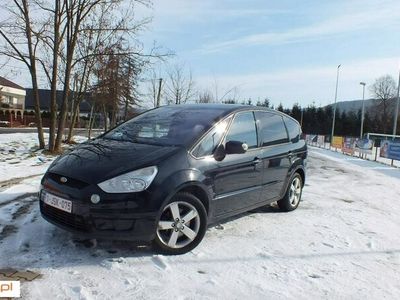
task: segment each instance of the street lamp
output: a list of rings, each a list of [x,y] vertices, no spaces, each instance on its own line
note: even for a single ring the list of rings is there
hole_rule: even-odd
[[[332,144],[334,133],[335,126],[336,110],[337,101],[338,87],[339,75],[339,71],[341,66],[340,63],[337,67],[337,78],[336,82],[335,97],[334,107],[333,116],[332,126],[331,137],[331,144]]]
[[[362,104],[361,121],[360,140],[361,138],[362,140],[363,134],[364,119],[365,105],[365,89],[366,83],[364,82],[360,82],[360,86],[361,84],[363,87],[363,93]]]
[[[397,135],[397,124],[399,111],[400,95],[400,69],[399,71],[399,79],[398,83],[397,98],[397,102],[395,112],[394,121],[393,134],[393,138],[394,140],[396,133]]]
[[[303,127],[303,109],[304,108],[300,107],[301,111],[301,118],[300,123],[302,129]]]

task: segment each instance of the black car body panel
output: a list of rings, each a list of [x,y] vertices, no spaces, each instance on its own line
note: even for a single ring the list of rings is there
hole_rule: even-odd
[[[158,221],[163,207],[178,191],[186,191],[192,193],[202,201],[207,210],[209,224],[222,219],[281,199],[285,193],[291,177],[296,171],[302,176],[304,185],[307,153],[306,143],[301,137],[301,131],[298,123],[284,114],[266,109],[251,106],[231,105],[181,105],[173,107],[177,110],[184,110],[188,108],[192,110],[208,108],[208,112],[215,108],[216,114],[208,127],[203,125],[204,129],[192,143],[163,145],[134,140],[130,141],[121,141],[107,138],[107,133],[92,141],[78,146],[75,150],[62,156],[51,165],[42,180],[42,186],[40,206],[43,217],[50,222],[67,230],[90,237],[145,241],[149,241],[154,238]],[[254,118],[257,145],[241,154],[229,154],[221,161],[214,160],[213,153],[199,157],[193,155],[195,147],[202,143],[217,123],[229,118],[229,122],[218,144],[223,145],[234,120],[241,113],[247,113],[247,118]],[[140,192],[116,193],[106,193],[97,184],[123,174],[150,166],[157,166],[158,172],[148,188]],[[265,112],[281,118],[286,137],[275,144],[262,144],[263,140],[259,114]],[[62,211],[43,202],[44,193],[48,193],[73,202],[71,213]],[[92,203],[91,198],[95,194],[102,200],[96,204]],[[162,111],[162,107],[151,112]]]
[[[51,169],[52,172],[63,175],[90,183],[97,184],[99,179],[98,171],[102,172],[101,177],[105,180],[135,169],[139,169],[146,166],[155,164],[167,158],[178,151],[178,147],[166,146],[161,146],[103,139],[99,138],[90,143],[86,143],[78,147],[73,151],[61,157]],[[101,163],[101,169],[98,167]]]

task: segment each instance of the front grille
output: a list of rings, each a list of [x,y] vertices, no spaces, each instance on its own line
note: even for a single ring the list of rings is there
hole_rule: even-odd
[[[40,201],[40,205],[41,213],[46,217],[61,225],[63,225],[71,228],[78,231],[88,231],[88,228],[82,217],[62,211],[46,204],[42,201]]]
[[[59,175],[54,173],[48,172],[47,175],[47,177],[60,184],[68,186],[74,188],[80,189],[84,188],[89,185],[88,183],[75,179],[68,177]],[[67,180],[67,182],[63,183],[60,180],[61,177],[65,177]]]

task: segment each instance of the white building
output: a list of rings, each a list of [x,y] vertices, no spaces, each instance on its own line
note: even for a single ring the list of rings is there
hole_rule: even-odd
[[[12,123],[14,121],[18,121],[22,123],[25,107],[25,100],[26,92],[24,88],[0,76],[0,120],[8,121]]]

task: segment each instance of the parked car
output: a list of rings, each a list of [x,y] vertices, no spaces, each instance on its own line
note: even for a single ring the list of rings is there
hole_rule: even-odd
[[[305,141],[301,137],[301,129],[297,121],[287,115],[273,110],[251,106],[216,104],[166,106],[148,111],[122,124],[91,141],[80,145],[74,150],[57,158],[49,168],[41,181],[40,204],[42,216],[51,223],[70,231],[92,238],[106,238],[152,242],[161,252],[169,254],[182,254],[195,248],[204,237],[207,226],[228,217],[277,201],[279,208],[284,211],[292,211],[298,207],[304,185],[307,148]]]
[[[10,127],[10,122],[8,121],[0,121],[0,127]]]

